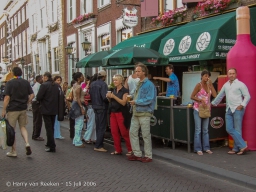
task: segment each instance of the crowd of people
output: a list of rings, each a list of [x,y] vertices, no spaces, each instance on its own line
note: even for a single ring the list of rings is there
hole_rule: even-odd
[[[155,85],[148,78],[148,69],[143,63],[136,63],[134,74],[128,77],[124,83],[124,76],[119,74],[113,75],[113,82],[115,87],[113,91],[109,91],[105,82],[107,75],[106,71],[102,70],[91,77],[85,76],[80,72],[73,73],[70,89],[65,81],[61,87],[62,79],[59,75],[52,78],[51,73],[45,72],[43,76],[39,75],[35,78],[36,82],[31,89],[29,82],[21,78],[22,74],[22,70],[18,67],[13,68],[14,79],[10,80],[6,85],[5,90],[5,96],[2,117],[6,116],[10,124],[15,128],[17,122],[18,122],[25,144],[26,154],[30,155],[32,152],[28,139],[28,134],[26,129],[27,119],[26,111],[28,103],[32,102],[33,118],[33,128],[32,139],[36,141],[45,141],[41,134],[42,122],[44,121],[47,138],[45,152],[56,152],[56,148],[55,139],[64,139],[61,134],[59,121],[63,121],[66,112],[68,111],[70,130],[70,137],[74,146],[78,148],[84,148],[86,144],[95,144],[94,151],[101,152],[108,152],[104,147],[104,137],[107,126],[107,115],[109,112],[111,132],[114,142],[114,150],[109,154],[114,155],[121,155],[123,152],[121,144],[121,137],[125,142],[127,150],[126,157],[131,161],[152,162],[152,147],[150,129],[150,120],[154,112],[157,94]],[[213,153],[210,149],[208,129],[209,117],[200,117],[200,105],[210,109],[211,106],[210,96],[216,97],[212,105],[216,105],[221,102],[222,98],[226,95],[227,104],[226,117],[227,132],[233,137],[235,143],[234,148],[227,154],[236,154],[241,155],[245,153],[247,146],[242,137],[242,120],[245,108],[250,99],[250,95],[246,85],[236,79],[237,73],[236,69],[229,69],[228,74],[229,80],[223,87],[218,96],[209,78],[211,74],[206,70],[201,73],[201,81],[195,87],[190,99],[194,100],[194,117],[195,123],[194,146],[194,152],[202,156],[204,151],[209,154]],[[167,89],[165,93],[160,93],[160,95],[173,96],[177,97],[179,93],[179,84],[172,65],[168,65],[165,70],[169,78],[157,77],[152,78],[167,82]],[[16,144],[15,142],[11,151],[6,154],[10,157],[17,157]],[[144,143],[144,158],[139,143],[139,133],[140,129]],[[86,123],[86,131],[82,137],[82,131]]]

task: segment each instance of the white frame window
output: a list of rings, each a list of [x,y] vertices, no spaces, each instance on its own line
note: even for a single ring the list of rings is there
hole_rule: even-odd
[[[167,0],[165,0],[165,12],[169,11],[170,10],[174,10],[173,1]],[[175,0],[177,4],[177,8],[183,7],[184,6],[182,2],[182,0]]]
[[[73,21],[76,17],[76,1],[72,0],[67,0],[67,6],[68,4],[67,9],[67,14],[68,12],[67,17],[67,21],[68,23]]]
[[[104,35],[99,38],[100,42],[100,51],[105,51],[110,50],[111,46],[111,37],[109,33],[108,35]]]
[[[57,0],[52,0],[51,3],[51,22],[53,23],[57,22],[57,10],[58,12],[57,7]]]
[[[40,16],[41,22],[40,23],[42,29],[43,27],[44,29],[45,25],[44,19],[46,19],[44,17],[45,13],[44,15],[45,11],[45,7],[44,7],[40,9]]]
[[[93,11],[93,6],[92,8],[93,4],[93,0],[80,0],[80,4],[81,10],[80,9],[81,14],[90,13],[94,12]]]
[[[17,27],[17,15],[15,15],[14,18],[14,31]]]
[[[21,23],[25,22],[26,21],[25,14],[25,7],[23,7],[21,11],[22,13],[21,19]]]
[[[117,43],[119,43],[123,41],[132,37],[133,37],[133,28],[124,28],[122,29],[117,31]]]
[[[59,48],[57,47],[55,48],[53,48],[53,52],[54,66],[53,65],[54,69],[54,72],[59,72],[60,70],[59,54]]]
[[[31,42],[30,39],[30,33],[29,35],[30,31],[28,27],[27,31],[26,36],[27,34],[27,54],[30,54],[31,53],[30,42]]]
[[[36,14],[33,14],[32,17],[32,33],[35,33],[36,31]]]
[[[17,23],[17,28],[21,23],[21,14],[19,10],[17,13],[17,20],[18,18]]]
[[[98,0],[98,8],[100,8],[108,5],[111,4],[111,0]]]

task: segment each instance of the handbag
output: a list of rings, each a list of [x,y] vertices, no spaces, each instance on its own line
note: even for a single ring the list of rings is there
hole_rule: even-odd
[[[73,100],[73,96],[74,98],[73,93],[73,89],[72,87],[67,97],[66,98],[67,101],[72,102]]]
[[[207,105],[199,105],[199,117],[203,118],[207,118],[211,117],[210,107]]]
[[[9,123],[7,119],[5,119],[6,127],[6,144],[9,146],[13,146],[15,139],[15,133],[14,129]]]

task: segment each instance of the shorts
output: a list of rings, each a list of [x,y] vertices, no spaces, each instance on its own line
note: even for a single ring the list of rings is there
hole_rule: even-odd
[[[27,119],[27,115],[26,110],[22,110],[24,111],[9,111],[7,114],[7,120],[8,120],[10,125],[14,128],[16,127],[16,123],[18,120],[19,127],[22,128],[20,127],[24,127],[26,126],[28,122]]]

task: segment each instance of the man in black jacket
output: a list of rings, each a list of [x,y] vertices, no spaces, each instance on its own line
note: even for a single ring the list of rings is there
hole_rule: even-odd
[[[104,82],[106,78],[106,73],[104,70],[100,70],[98,74],[98,80],[94,81],[90,86],[90,93],[92,105],[92,109],[93,108],[95,113],[96,129],[96,142],[94,150],[100,152],[107,152],[107,150],[103,148],[104,135],[106,130],[107,120],[108,100],[106,96],[108,89],[107,84]]]
[[[55,148],[56,148],[54,137],[54,129],[55,117],[58,113],[58,106],[59,100],[58,102],[59,96],[58,98],[59,93],[59,89],[57,84],[55,84],[50,73],[49,72],[45,72],[44,76],[43,74],[43,80],[45,82],[41,85],[37,95],[37,99],[40,103],[40,110],[44,120],[47,137],[46,149],[44,150],[47,152],[56,152]]]

